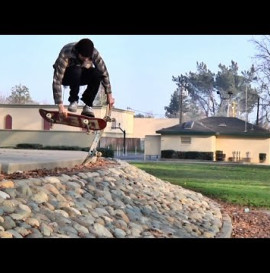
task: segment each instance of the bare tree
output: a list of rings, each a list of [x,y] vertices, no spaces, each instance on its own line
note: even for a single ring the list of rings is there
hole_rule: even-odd
[[[0,104],[5,104],[6,102],[7,101],[6,96],[5,96],[1,94],[0,95]]]
[[[250,41],[254,43],[257,52],[253,58],[254,60],[255,67],[258,85],[258,91],[259,95],[258,97],[257,112],[261,114],[260,118],[257,116],[257,122],[267,127],[270,121],[270,35],[263,35],[265,36],[260,36],[260,40],[254,39]],[[260,106],[260,111],[258,110]]]
[[[29,90],[26,86],[19,84],[21,85],[17,85],[13,87],[12,87],[11,91],[11,95],[7,98],[7,102],[10,104],[33,104],[35,103],[32,99],[30,95]]]

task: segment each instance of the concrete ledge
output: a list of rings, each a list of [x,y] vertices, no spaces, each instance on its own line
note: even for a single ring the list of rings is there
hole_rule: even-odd
[[[0,149],[0,172],[8,174],[13,173],[19,171],[26,171],[38,169],[53,169],[57,167],[72,167],[76,165],[81,165],[83,161],[86,157],[88,153],[81,151],[69,151],[47,150],[31,150],[9,149]]]
[[[223,224],[221,230],[217,235],[215,238],[231,238],[232,230],[232,224],[231,219],[228,214],[224,214],[222,215],[223,217]]]
[[[83,158],[79,160],[68,160],[59,162],[59,161],[46,162],[40,163],[26,163],[22,164],[16,163],[2,164],[0,169],[2,173],[9,174],[20,171],[28,171],[38,169],[53,169],[59,167],[59,168],[70,167],[75,167],[73,166],[82,164]]]

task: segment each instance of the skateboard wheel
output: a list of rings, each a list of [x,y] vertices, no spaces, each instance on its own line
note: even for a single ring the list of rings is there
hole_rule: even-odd
[[[51,119],[52,115],[51,113],[47,113],[46,116],[47,118]]]
[[[83,122],[84,124],[88,124],[88,120],[86,119],[84,119]]]

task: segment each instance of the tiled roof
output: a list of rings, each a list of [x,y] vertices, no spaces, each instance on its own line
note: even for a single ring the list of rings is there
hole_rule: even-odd
[[[263,137],[270,137],[270,131],[260,127],[244,121],[240,119],[231,117],[210,117],[195,121],[191,121],[180,124],[170,127],[161,129],[155,132],[164,135],[168,134],[191,135],[227,135],[236,136]]]

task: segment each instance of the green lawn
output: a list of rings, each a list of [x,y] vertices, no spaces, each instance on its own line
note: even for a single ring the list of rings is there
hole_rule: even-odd
[[[206,196],[216,199],[232,203],[254,207],[270,208],[270,166],[248,165],[231,165],[207,164],[191,163],[157,162],[151,163],[147,162],[143,163],[133,162],[129,163],[161,179],[194,191],[199,192]]]

